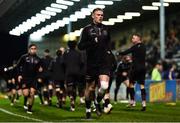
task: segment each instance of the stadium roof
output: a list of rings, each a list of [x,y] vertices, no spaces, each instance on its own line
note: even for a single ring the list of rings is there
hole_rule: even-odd
[[[86,25],[91,22],[90,15],[90,11],[95,7],[97,7],[93,5],[105,4],[109,5],[100,5],[100,7],[104,8],[105,17],[104,20],[107,21],[114,21],[113,23],[120,24],[126,24],[126,19],[131,19],[132,22],[138,19],[134,19],[123,17],[122,16],[130,14],[125,12],[139,12],[134,15],[130,15],[134,18],[138,18],[141,21],[148,19],[151,19],[158,16],[159,11],[155,10],[148,11],[143,9],[146,9],[141,6],[152,6],[152,2],[160,2],[157,0],[100,0],[0,0],[0,32],[4,32],[17,35],[28,35],[32,34],[39,35],[48,35],[52,36],[56,35],[65,34],[67,31],[67,25],[69,18],[72,23],[72,31],[78,30]],[[166,7],[167,12],[177,11],[180,6],[180,4],[173,3],[169,3],[169,7]],[[111,25],[112,23],[103,22]],[[116,19],[121,19],[124,21],[118,20]]]

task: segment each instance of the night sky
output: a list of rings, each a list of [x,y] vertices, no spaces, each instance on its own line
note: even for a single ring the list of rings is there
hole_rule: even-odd
[[[4,66],[5,67],[12,65],[13,61],[14,60],[18,60],[21,55],[26,53],[27,51],[28,41],[28,37],[24,36],[13,36],[8,34],[2,33],[0,33],[0,43],[1,41],[0,50],[0,72]]]

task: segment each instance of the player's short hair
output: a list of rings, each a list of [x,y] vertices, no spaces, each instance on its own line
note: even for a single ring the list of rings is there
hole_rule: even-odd
[[[102,11],[103,13],[103,9],[99,8],[95,8],[92,12],[92,14],[96,12],[97,11]]]
[[[56,49],[56,54],[57,56],[61,56],[62,55],[62,51],[58,49],[57,51]]]
[[[76,47],[77,43],[76,41],[68,41],[68,43],[67,44],[70,49],[74,49]]]
[[[37,45],[35,44],[30,44],[28,47],[29,49],[34,46],[37,48]]]
[[[46,53],[50,53],[50,50],[49,49],[45,49],[44,52]]]
[[[142,35],[139,33],[134,33],[133,36],[136,36],[140,38],[140,41],[142,39]]]

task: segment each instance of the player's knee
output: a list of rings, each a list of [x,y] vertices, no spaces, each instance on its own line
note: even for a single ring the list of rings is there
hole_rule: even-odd
[[[75,98],[71,95],[73,94],[70,95],[70,100],[73,100]]]
[[[49,89],[53,89],[53,86],[51,85],[48,86]]]
[[[29,92],[26,88],[24,91],[23,89],[23,94],[24,96],[28,96],[29,94]]]
[[[140,86],[141,89],[144,89],[145,87],[142,83]]]
[[[60,90],[60,94],[63,94],[63,92],[64,91]]]
[[[105,100],[110,98],[110,94],[105,94],[104,98]]]
[[[99,82],[101,83],[101,88],[105,90],[108,89],[109,83],[108,85],[108,81],[103,81]]]
[[[87,87],[86,90],[87,91],[94,91],[95,90],[95,86],[93,85],[91,85]]]
[[[129,87],[129,80],[125,80],[127,81],[124,81],[124,84],[127,86],[125,87]]]
[[[33,92],[30,92],[30,95],[31,97],[35,95],[35,92],[31,91]]]
[[[134,84],[130,83],[129,86],[130,88],[134,88]]]
[[[12,94],[16,94],[16,90],[14,89],[12,89]]]
[[[35,90],[31,90],[30,92],[30,96],[34,96],[35,94]]]
[[[18,90],[18,95],[21,96],[22,95],[22,91],[20,90]]]
[[[27,93],[23,93],[23,97],[24,96],[26,97],[30,95]]]
[[[44,92],[48,91],[47,88],[44,88],[43,91],[46,91]]]
[[[60,90],[60,88],[56,88],[56,92],[59,92]]]
[[[84,94],[86,98],[88,98],[90,94],[90,91],[89,90],[85,90],[85,94]]]
[[[99,91],[100,93],[104,93],[105,91],[106,90],[107,90],[109,85],[107,81],[102,81],[100,82],[101,84]]]

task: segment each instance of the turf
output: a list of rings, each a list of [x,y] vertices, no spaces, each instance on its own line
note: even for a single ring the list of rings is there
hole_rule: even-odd
[[[10,106],[9,100],[7,99],[0,98],[0,108],[20,115],[27,116],[33,118],[39,119],[43,121],[50,122],[179,122],[180,120],[180,102],[177,102],[176,105],[172,106],[173,105],[168,105],[165,103],[148,103],[147,106],[147,111],[143,112],[140,111],[141,107],[140,103],[137,103],[137,106],[134,108],[126,108],[126,104],[119,103],[117,104],[113,104],[114,108],[111,113],[112,114],[104,114],[100,117],[97,117],[95,113],[92,114],[92,119],[90,120],[86,120],[85,117],[85,109],[84,105],[76,104],[76,111],[74,112],[69,111],[69,102],[68,100],[66,106],[61,109],[56,108],[55,103],[56,105],[56,98],[53,98],[53,104],[50,108],[50,106],[39,105],[39,101],[38,97],[35,101],[35,105],[33,107],[33,114],[31,115],[26,113],[23,108],[22,106],[23,102],[21,97],[20,102],[15,104],[14,106]],[[21,118],[22,117],[13,116],[0,111],[0,122],[34,122],[33,120]]]

